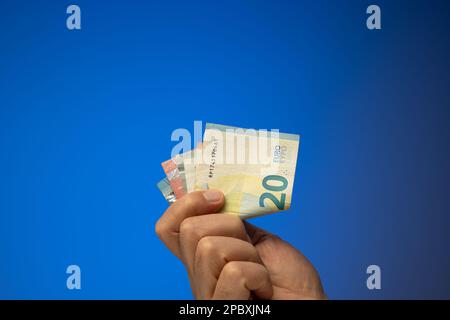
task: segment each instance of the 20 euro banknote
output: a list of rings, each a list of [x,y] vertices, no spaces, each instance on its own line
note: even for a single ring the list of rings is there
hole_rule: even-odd
[[[196,166],[195,175],[195,190],[209,189],[220,189],[225,195],[225,204],[222,211],[236,214],[243,218],[249,218],[288,209],[291,204],[296,165],[300,139],[299,135],[281,133],[274,131],[256,130],[239,128],[207,123],[204,136],[202,152],[203,160]]]

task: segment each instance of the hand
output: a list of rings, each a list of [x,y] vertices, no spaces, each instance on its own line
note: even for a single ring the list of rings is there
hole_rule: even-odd
[[[193,192],[178,200],[169,207],[157,223],[155,228],[158,236],[175,255],[182,260],[187,270],[193,294],[198,299],[322,299],[326,298],[317,272],[311,263],[296,249],[278,237],[260,229],[232,214],[216,213],[224,205],[224,196],[220,191],[209,190]]]

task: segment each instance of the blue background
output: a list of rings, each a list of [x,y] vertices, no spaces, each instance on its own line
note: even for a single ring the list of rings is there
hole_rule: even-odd
[[[66,1],[0,1],[0,298],[106,298],[134,298],[167,299],[192,298],[183,266],[160,243],[154,233],[154,223],[168,206],[154,184],[164,175],[159,163],[168,158],[175,143],[169,139],[175,128],[193,129],[193,120],[256,128],[274,128],[303,135],[292,208],[287,212],[256,219],[252,222],[276,233],[303,251],[319,270],[329,298],[450,298],[450,227],[449,30],[449,1],[197,1],[74,1],[82,10],[82,31],[69,31],[66,27]],[[366,27],[366,6],[375,3],[382,9],[382,31],[369,31]],[[366,267],[374,263],[382,268],[382,290],[369,291],[366,287]],[[66,266],[77,263],[82,269],[82,290],[66,289]]]

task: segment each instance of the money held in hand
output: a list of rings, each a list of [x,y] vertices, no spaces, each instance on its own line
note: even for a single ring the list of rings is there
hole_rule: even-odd
[[[222,191],[225,196],[225,204],[221,211],[238,215],[243,219],[289,209],[291,203],[297,158],[300,139],[299,135],[282,133],[274,131],[247,129],[208,123],[207,122],[202,144],[191,150],[166,161],[162,165],[167,177],[157,184],[169,204],[190,192],[198,190],[215,189]]]

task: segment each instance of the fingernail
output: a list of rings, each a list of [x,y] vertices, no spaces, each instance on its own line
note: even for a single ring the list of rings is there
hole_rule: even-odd
[[[217,202],[221,200],[222,198],[222,193],[219,191],[212,190],[208,190],[203,193],[204,198],[209,202]]]

